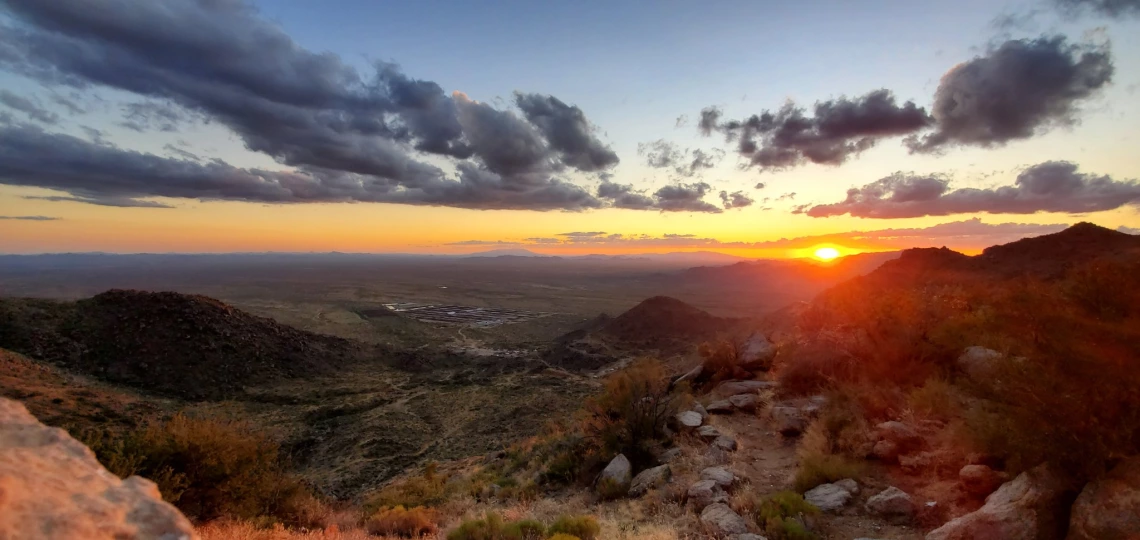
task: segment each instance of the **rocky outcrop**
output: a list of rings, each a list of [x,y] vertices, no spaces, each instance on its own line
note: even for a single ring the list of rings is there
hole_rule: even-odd
[[[959,472],[959,481],[964,492],[973,497],[981,498],[987,496],[995,491],[1004,481],[1003,475],[987,466],[982,464],[969,464],[962,467]]]
[[[701,512],[700,519],[701,522],[709,533],[717,536],[736,534],[743,534],[748,532],[746,521],[732,510],[727,504],[721,503],[713,503],[708,506]]]
[[[753,393],[763,390],[774,389],[777,385],[777,383],[770,381],[751,380],[745,381],[735,380],[733,381],[727,381],[720,384],[714,389],[713,394],[726,397],[735,395]]]
[[[622,454],[618,454],[605,468],[599,476],[596,485],[597,492],[604,497],[610,498],[625,495],[629,491],[632,479],[632,468],[628,459]]]
[[[822,484],[805,492],[803,496],[804,500],[824,512],[835,512],[840,510],[847,505],[853,494],[847,487],[832,483],[827,484]]]
[[[667,483],[671,476],[671,468],[667,465],[660,465],[641,472],[632,479],[628,494],[632,497],[639,497],[651,489],[659,487]]]
[[[1068,504],[1071,494],[1070,485],[1058,473],[1043,465],[1021,474],[1013,480],[1004,484],[987,498],[985,503],[979,510],[954,519],[928,534],[925,540],[1041,540],[1062,538],[1067,524]]]
[[[1124,460],[1103,477],[1088,483],[1081,492],[1072,506],[1068,540],[1120,539],[1133,540],[1140,538],[1140,456]]]
[[[746,370],[766,370],[770,368],[777,351],[776,347],[767,337],[760,333],[754,333],[744,342],[740,349],[737,365]]]
[[[966,348],[957,360],[958,367],[972,380],[977,381],[981,381],[992,375],[995,365],[1003,356],[1000,352],[980,346],[971,346]]]
[[[865,505],[866,510],[871,513],[884,516],[906,517],[910,517],[914,515],[917,509],[915,504],[911,496],[898,488],[892,486],[868,499]]]
[[[759,402],[756,394],[738,394],[740,395],[731,396],[728,400],[731,404],[735,408],[745,412],[755,412]]]
[[[135,476],[122,481],[101,466],[90,449],[72,438],[63,430],[42,425],[18,402],[0,398],[0,538],[32,538],[46,540],[60,540],[110,538],[127,538],[141,540],[196,540],[197,536],[188,520],[173,506],[163,501],[154,482]]]
[[[719,502],[723,502],[727,500],[727,493],[713,480],[701,480],[691,485],[686,492],[686,496],[688,503],[692,505],[695,509],[700,510],[711,504]]]

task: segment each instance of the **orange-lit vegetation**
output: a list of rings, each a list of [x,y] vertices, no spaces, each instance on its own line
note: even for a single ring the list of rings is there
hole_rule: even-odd
[[[1134,257],[1093,260],[1060,276],[995,278],[985,273],[930,269],[906,274],[880,273],[848,282],[822,295],[803,316],[800,327],[811,337],[782,352],[777,374],[784,392],[804,393],[831,388],[831,402],[804,441],[808,450],[817,454],[865,454],[865,441],[859,440],[867,425],[909,414],[959,426],[964,439],[973,449],[1002,459],[1013,473],[1046,461],[1086,478],[1101,472],[1119,457],[1140,453],[1140,326],[1140,259]],[[984,346],[1002,353],[984,374],[968,374],[956,361],[967,346]]]

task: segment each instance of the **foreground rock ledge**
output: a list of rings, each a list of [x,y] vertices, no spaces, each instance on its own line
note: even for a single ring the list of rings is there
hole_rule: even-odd
[[[47,540],[96,540],[109,539],[154,540],[198,540],[197,536],[188,520],[173,506],[163,501],[155,484],[135,475],[123,481],[102,467],[91,450],[60,429],[43,426],[18,402],[0,398],[0,538],[33,538]]]

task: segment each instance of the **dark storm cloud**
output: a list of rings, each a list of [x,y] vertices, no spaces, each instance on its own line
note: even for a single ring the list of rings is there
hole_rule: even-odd
[[[0,220],[11,220],[34,221],[53,221],[59,220],[63,219],[58,217],[38,216],[0,216]]]
[[[146,103],[172,104],[170,111],[221,123],[237,134],[251,151],[265,153],[295,172],[241,170],[219,163],[156,162],[162,173],[181,173],[131,184],[129,197],[172,196],[280,202],[331,201],[376,201],[482,208],[583,210],[604,204],[580,187],[559,178],[567,168],[594,173],[618,163],[616,154],[598,140],[582,111],[553,97],[521,93],[516,100],[526,119],[455,94],[448,94],[436,83],[408,78],[393,65],[380,63],[363,75],[334,54],[309,52],[241,0],[154,0],[142,3],[119,0],[0,0],[6,16],[0,24],[0,68],[33,78],[49,86],[88,91],[95,87],[108,87],[140,95]],[[123,183],[109,173],[115,167],[164,158],[97,147],[83,158],[104,166],[102,176],[76,169],[67,172],[68,190],[98,193],[120,191]],[[161,109],[139,105],[129,109],[127,122],[140,129],[177,129],[178,124]],[[20,172],[21,185],[59,186],[59,165],[45,165],[41,174],[33,168]],[[37,147],[45,163],[59,161],[77,146],[70,144],[58,149]],[[455,179],[437,165],[422,160],[419,152],[440,156],[455,168]],[[177,186],[162,186],[163,179],[176,182]],[[40,133],[30,144],[48,136]],[[147,118],[145,125],[132,116]]]
[[[601,206],[600,201],[576,185],[554,180],[524,185],[468,163],[459,163],[459,180],[441,180],[424,183],[415,188],[399,186],[375,177],[321,169],[290,171],[272,171],[236,168],[219,160],[199,162],[164,157],[98,144],[67,135],[47,133],[35,127],[25,126],[0,126],[0,181],[10,185],[33,186],[64,191],[72,196],[53,199],[119,206],[153,206],[159,204],[141,199],[147,197],[163,197],[279,203],[330,202],[384,202],[426,205],[443,205],[479,209],[506,209],[513,208],[581,210]]]
[[[1053,0],[1063,11],[1072,15],[1078,15],[1086,11],[1112,18],[1121,18],[1131,16],[1140,16],[1140,0]]]
[[[180,110],[174,104],[149,101],[123,104],[121,108],[125,120],[119,125],[137,132],[157,131],[170,132],[175,132],[180,130],[183,124],[190,121],[190,115]]]
[[[807,163],[838,165],[855,155],[872,147],[879,139],[914,133],[930,125],[933,119],[911,100],[899,105],[890,90],[880,89],[856,98],[841,98],[815,103],[810,116],[805,108],[789,102],[776,112],[767,111],[740,121],[721,121],[719,108],[707,108],[701,112],[700,131],[706,135],[716,131],[724,133],[730,141],[737,141],[737,151],[762,171],[787,169]]]
[[[956,66],[943,76],[935,95],[933,114],[937,124],[934,132],[921,137],[912,137],[906,142],[914,152],[928,152],[952,145],[993,146],[1031,137],[1055,126],[1075,124],[1078,103],[1092,96],[1112,79],[1114,68],[1108,49],[1101,47],[1069,45],[1062,36],[1026,40],[1009,40],[982,56]]]
[[[536,94],[515,93],[516,104],[530,123],[538,127],[542,132],[552,148],[560,153],[563,162],[581,171],[590,172],[603,170],[617,164],[619,160],[617,155],[603,143],[595,137],[595,130],[586,118],[582,110],[576,106],[568,105],[553,96]]]
[[[719,195],[725,209],[743,208],[744,207],[751,206],[754,202],[754,200],[746,195],[741,191],[737,191],[730,194],[726,191],[721,191]]]
[[[7,107],[25,114],[29,119],[46,124],[56,124],[59,119],[58,115],[44,109],[37,103],[31,99],[17,95],[7,90],[0,89],[0,103]]]
[[[948,179],[940,176],[920,176],[898,173],[861,187],[848,190],[846,199],[838,203],[811,206],[802,212],[814,218],[848,214],[855,217],[874,218],[903,218],[985,212],[993,214],[1030,214],[1038,212],[1084,213],[1116,209],[1126,205],[1140,205],[1140,183],[1135,180],[1115,180],[1110,177],[1079,173],[1075,164],[1061,161],[1051,161],[1032,166],[1019,174],[1014,185],[988,189],[965,188],[950,190]]]

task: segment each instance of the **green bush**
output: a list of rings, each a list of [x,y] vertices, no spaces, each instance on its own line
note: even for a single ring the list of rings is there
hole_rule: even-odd
[[[762,499],[752,496],[743,498],[743,502],[739,504],[737,510],[753,519],[764,531],[769,540],[814,540],[818,537],[805,527],[805,518],[820,514],[819,509],[804,500],[800,494],[788,491],[783,491]]]
[[[307,488],[294,476],[287,472],[279,456],[279,445],[246,423],[212,418],[193,418],[183,415],[177,415],[165,422],[154,422],[141,429],[124,433],[98,430],[77,433],[77,437],[90,447],[108,470],[121,477],[139,475],[155,481],[165,500],[174,504],[191,519],[203,521],[226,517],[249,519],[266,516],[299,525],[306,506],[311,506],[312,498]]]
[[[535,520],[521,520],[513,522],[506,522],[496,513],[487,513],[483,518],[465,521],[447,535],[447,540],[540,540],[546,536],[547,532],[543,524]]]
[[[549,527],[548,534],[565,534],[573,536],[583,540],[595,540],[600,532],[600,527],[596,519],[591,516],[562,516]]]
[[[803,493],[821,484],[830,483],[848,478],[860,478],[865,470],[862,464],[839,455],[817,453],[813,452],[802,452],[799,456],[799,465],[794,480],[794,489],[798,492]]]

